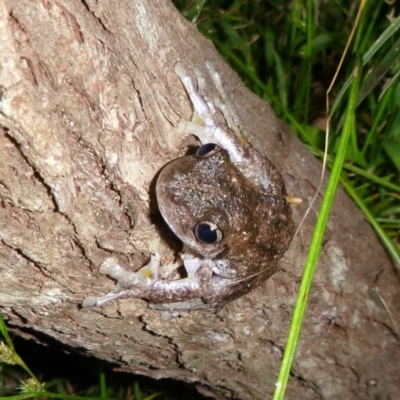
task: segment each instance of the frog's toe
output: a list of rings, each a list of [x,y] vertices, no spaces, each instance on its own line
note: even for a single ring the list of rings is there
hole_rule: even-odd
[[[194,70],[197,79],[198,87],[198,93],[204,93],[205,91],[206,85],[206,81],[200,69],[196,67]]]
[[[99,307],[103,306],[106,303],[110,301],[122,298],[133,297],[138,297],[136,292],[132,290],[123,290],[121,291],[114,291],[110,292],[103,296],[97,297],[87,297],[81,304],[82,308]]]
[[[121,272],[122,268],[114,258],[107,258],[101,265],[98,271],[102,274],[108,275],[113,278],[117,280],[117,275]]]
[[[175,73],[182,79],[189,77],[188,73],[184,66],[182,62],[178,61],[175,65],[174,70],[175,68]]]
[[[96,306],[97,301],[97,297],[89,297],[85,298],[81,305],[82,308],[88,308]]]

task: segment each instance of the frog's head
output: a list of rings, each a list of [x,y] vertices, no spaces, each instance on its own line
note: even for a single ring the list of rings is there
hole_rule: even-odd
[[[183,243],[200,255],[206,258],[214,258],[226,249],[226,240],[229,229],[229,219],[227,211],[230,202],[231,194],[227,190],[227,182],[230,181],[229,170],[234,165],[230,162],[228,153],[215,144],[207,144],[200,147],[195,155],[187,156],[174,160],[165,166],[158,177],[156,187],[158,206],[163,217],[171,229]]]

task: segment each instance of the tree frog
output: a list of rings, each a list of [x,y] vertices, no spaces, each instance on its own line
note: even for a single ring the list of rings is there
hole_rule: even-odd
[[[188,310],[212,308],[222,305],[247,293],[266,280],[277,270],[278,263],[288,248],[293,237],[294,229],[291,207],[287,199],[285,185],[280,174],[270,161],[252,147],[243,131],[238,115],[229,102],[220,76],[210,61],[206,64],[210,77],[219,94],[213,98],[204,95],[206,80],[198,69],[190,74],[179,61],[174,68],[183,85],[193,106],[193,116],[191,121],[181,121],[180,128],[185,135],[194,134],[202,144],[194,155],[186,156],[172,161],[163,168],[156,182],[156,193],[159,210],[171,230],[183,243],[181,257],[186,275],[176,279],[166,279],[161,276],[163,270],[179,268],[179,264],[160,267],[161,256],[157,251],[152,251],[149,263],[137,272],[126,271],[113,257],[105,260],[99,270],[117,281],[116,290],[100,297],[89,297],[84,300],[83,307],[100,306],[111,300],[131,297],[148,299],[150,307],[161,310]]]

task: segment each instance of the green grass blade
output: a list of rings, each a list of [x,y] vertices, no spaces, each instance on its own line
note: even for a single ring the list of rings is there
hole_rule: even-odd
[[[392,161],[399,172],[400,170],[400,143],[396,140],[394,140],[390,138],[386,138],[383,142],[383,147],[385,150],[387,154]]]
[[[5,324],[1,312],[0,314],[0,331],[4,338],[7,344],[7,345],[13,354],[13,358],[15,359],[15,364],[17,364],[21,366],[28,374],[34,381],[36,385],[41,386],[40,382],[20,357],[15,350],[13,343],[9,335]]]
[[[375,231],[392,258],[394,262],[397,269],[400,270],[400,253],[399,249],[395,243],[391,239],[387,234],[380,224],[374,217],[360,197],[357,192],[347,178],[342,173],[341,181],[346,191],[361,210],[364,214]]]
[[[101,398],[107,398],[107,389],[106,380],[106,376],[104,372],[101,372],[100,375],[100,390]]]
[[[365,65],[375,54],[383,45],[389,39],[393,36],[400,27],[400,16],[398,16],[391,24],[381,35],[378,39],[370,48],[365,54],[363,58],[363,65]]]
[[[30,392],[28,393],[24,393],[12,396],[2,397],[0,397],[0,400],[14,400],[33,399],[39,398],[44,394],[40,392]]]
[[[276,390],[273,399],[276,400],[282,400],[286,388],[291,367],[293,361],[308,298],[321,247],[324,234],[335,194],[339,181],[347,150],[347,148],[351,133],[354,129],[355,113],[361,73],[361,68],[359,64],[355,69],[350,90],[350,96],[344,121],[344,124],[337,154],[335,158],[331,174],[322,203],[316,226],[310,247],[310,250],[302,280],[296,304],[280,372],[276,386]]]
[[[376,52],[383,47],[387,40],[392,37],[395,33],[400,27],[400,17],[399,15],[375,42],[363,56],[363,66],[365,66],[371,59]],[[331,110],[330,115],[332,116],[341,102],[343,97],[351,83],[351,77],[344,83],[343,87],[337,97]]]
[[[386,84],[384,89],[383,89],[381,94],[380,97],[381,98],[385,95],[387,91],[391,89],[395,84],[400,76],[400,67],[399,69],[395,75],[391,78],[387,85]]]
[[[12,341],[9,335],[4,321],[1,312],[0,315],[0,331],[6,341],[7,344],[10,349],[15,352],[14,346]]]
[[[387,117],[388,112],[388,108],[390,108],[393,97],[393,92],[394,88],[392,84],[382,95],[378,106],[376,109],[374,119],[371,127],[367,133],[363,147],[361,151],[362,157],[364,159],[367,153],[374,141],[379,140],[379,128],[381,124]]]
[[[355,173],[368,179],[369,180],[378,184],[381,186],[398,193],[400,193],[400,186],[394,184],[390,182],[389,182],[383,178],[381,178],[374,174],[368,172],[351,164],[349,164],[345,163],[344,168]]]
[[[388,52],[380,62],[376,65],[374,67],[364,80],[359,94],[358,103],[359,105],[373,89],[382,81],[384,77],[391,68],[398,63],[399,56],[400,50],[400,36],[397,41],[393,45]]]

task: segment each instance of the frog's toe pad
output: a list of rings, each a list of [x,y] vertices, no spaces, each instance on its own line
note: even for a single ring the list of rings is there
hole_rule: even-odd
[[[98,271],[102,274],[108,275],[112,277],[116,274],[120,273],[122,268],[114,258],[107,258],[101,265]]]
[[[97,305],[97,297],[89,297],[85,298],[81,305],[82,308],[88,308],[93,307]]]

